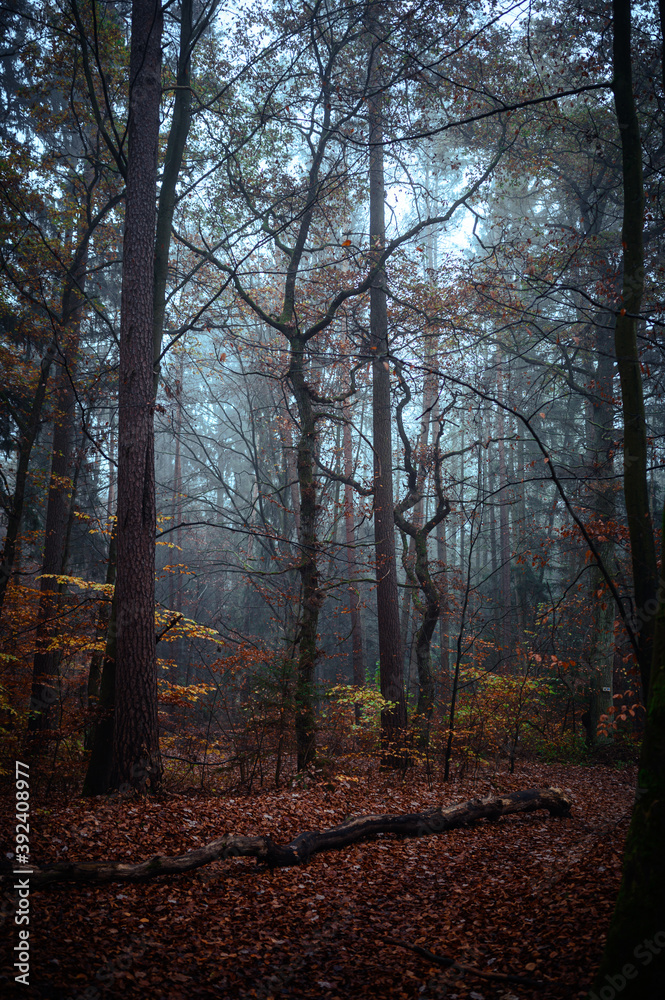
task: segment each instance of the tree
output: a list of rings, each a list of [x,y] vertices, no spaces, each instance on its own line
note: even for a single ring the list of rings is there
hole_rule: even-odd
[[[644,687],[648,694],[646,723],[640,756],[637,790],[625,850],[622,881],[595,987],[599,990],[606,986],[607,978],[622,973],[622,994],[629,1000],[657,1000],[661,997],[665,971],[665,950],[660,942],[654,948],[652,939],[665,928],[665,683],[665,512],[664,508],[660,583],[657,602],[653,596],[655,577],[651,577],[651,551],[655,552],[653,533],[646,537],[650,524],[645,469],[646,435],[641,377],[636,339],[644,278],[642,242],[643,215],[642,150],[633,90],[631,46],[631,0],[613,0],[613,41],[615,106],[621,135],[624,193],[623,249],[624,253],[623,304],[617,317],[615,335],[624,406],[624,483],[630,530],[636,600],[641,613],[640,660]],[[645,671],[644,657],[655,632],[650,669]],[[626,966],[635,967],[638,960],[642,966],[636,974],[626,975]],[[647,580],[639,580],[637,573],[647,574]],[[658,605],[654,623],[653,603]],[[641,596],[650,604],[639,604]]]
[[[400,384],[404,395],[397,408],[396,417],[398,432],[403,445],[407,493],[394,508],[394,520],[402,534],[405,556],[407,552],[406,536],[412,542],[414,551],[413,566],[404,558],[407,583],[413,589],[413,602],[420,615],[420,623],[414,636],[415,652],[418,674],[418,695],[417,712],[421,744],[426,748],[429,744],[431,720],[434,705],[434,683],[431,660],[432,639],[440,617],[441,598],[430,571],[428,548],[428,537],[441,523],[450,511],[450,506],[442,491],[440,442],[443,430],[443,418],[439,420],[433,436],[431,468],[434,490],[434,511],[427,519],[423,520],[423,503],[429,462],[424,454],[414,456],[404,425],[403,411],[411,397],[410,389],[402,373],[398,368]],[[429,414],[434,404],[432,378],[426,376],[428,392],[424,392],[423,409],[428,419],[422,421],[426,428],[429,423]],[[427,449],[427,430],[421,429],[421,449]],[[415,507],[415,513],[409,521],[405,515],[408,510]],[[416,587],[421,590],[421,598],[416,597]]]
[[[391,402],[386,276],[382,260],[385,244],[385,199],[383,153],[383,102],[380,69],[382,24],[380,7],[376,0],[370,0],[367,9],[367,25],[369,44],[368,100],[369,178],[369,238],[375,272],[370,290],[370,348],[372,359],[372,417],[374,468],[373,499],[377,584],[377,605],[381,693],[391,706],[381,711],[381,736],[383,748],[383,764],[398,768],[404,761],[399,748],[405,737],[407,721],[403,677],[403,655],[400,631],[395,547]]]
[[[614,98],[621,139],[623,186],[623,272],[621,304],[615,323],[615,349],[621,385],[623,414],[624,492],[630,539],[636,614],[638,622],[638,654],[645,705],[648,699],[655,610],[657,606],[657,562],[647,483],[648,448],[642,379],[637,341],[637,332],[644,287],[644,249],[643,245],[644,197],[641,138],[633,91],[630,44],[630,0],[613,0],[614,26],[613,56],[614,76]]]
[[[162,776],[158,729],[154,599],[156,517],[155,513],[153,349],[154,331],[154,261],[158,146],[161,91],[161,41],[163,18],[160,0],[132,0],[129,94],[128,147],[121,317],[119,386],[116,623],[116,687],[112,787],[158,787]]]

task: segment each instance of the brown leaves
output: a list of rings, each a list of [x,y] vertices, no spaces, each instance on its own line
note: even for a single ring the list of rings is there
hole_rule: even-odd
[[[243,859],[225,861],[188,876],[139,886],[109,885],[93,890],[46,892],[33,895],[35,924],[33,965],[45,995],[85,995],[86,989],[99,991],[97,1000],[113,997],[234,998],[333,1000],[351,995],[367,1000],[390,997],[500,1000],[510,990],[454,969],[438,968],[417,955],[377,943],[378,936],[398,938],[486,972],[535,978],[547,984],[542,991],[513,986],[520,999],[572,1000],[589,985],[617,890],[625,822],[615,822],[632,804],[633,777],[603,768],[529,766],[511,776],[495,773],[449,787],[412,778],[394,786],[383,775],[343,762],[346,776],[306,790],[265,792],[255,797],[172,795],[157,800],[48,802],[49,813],[35,811],[31,839],[35,858],[49,862],[83,856],[137,861],[156,853],[175,854],[224,834],[268,834],[286,842],[305,829],[324,828],[343,821],[350,813],[418,811],[491,791],[490,778],[501,794],[533,784],[558,784],[571,790],[577,804],[570,820],[548,820],[543,814],[513,817],[440,836],[403,840],[388,836],[316,858],[305,866],[268,872]],[[7,957],[16,941],[8,923]]]

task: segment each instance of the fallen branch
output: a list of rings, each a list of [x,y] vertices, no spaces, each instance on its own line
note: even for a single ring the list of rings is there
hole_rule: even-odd
[[[379,936],[379,940],[392,945],[409,950],[422,957],[431,963],[447,968],[452,968],[470,975],[496,982],[527,986],[538,989],[542,989],[544,984],[540,981],[514,975],[488,972],[462,964],[447,956],[439,956],[422,947],[391,938]]]
[[[102,884],[115,881],[128,882],[141,882],[160,876],[182,874],[221,859],[241,857],[254,857],[269,867],[285,867],[301,864],[317,853],[372,839],[381,833],[409,837],[432,835],[485,819],[494,821],[505,815],[547,809],[552,816],[568,816],[572,801],[558,788],[535,788],[498,797],[489,796],[446,807],[440,807],[420,813],[400,815],[365,815],[353,818],[329,830],[303,832],[287,845],[276,844],[269,836],[239,836],[228,834],[213,841],[205,846],[174,857],[159,855],[138,864],[111,862],[69,862],[40,867],[30,865],[21,873],[28,879],[32,890],[61,883]],[[0,885],[8,885],[15,876],[3,874]]]

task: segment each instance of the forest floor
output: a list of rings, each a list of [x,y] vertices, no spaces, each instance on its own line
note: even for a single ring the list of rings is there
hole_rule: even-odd
[[[373,769],[363,775],[357,767],[306,788],[227,796],[171,792],[150,800],[51,798],[45,807],[31,802],[30,857],[37,864],[71,859],[140,861],[158,853],[176,855],[227,833],[268,834],[283,844],[304,830],[328,828],[353,814],[413,812],[482,795],[553,784],[573,797],[572,817],[558,820],[538,812],[412,840],[389,836],[317,856],[301,867],[269,871],[246,859],[221,860],[190,874],[134,885],[114,883],[93,888],[64,886],[30,894],[30,987],[14,984],[12,949],[19,942],[11,895],[3,898],[0,985],[2,996],[87,1000],[121,997],[172,1000],[195,998],[280,1000],[284,998],[466,1000],[567,1000],[585,996],[600,955],[619,884],[623,846],[634,794],[635,769],[524,763],[513,774],[495,773],[445,785],[408,774],[404,784]],[[481,971],[515,975],[542,982],[542,987],[507,985],[437,966],[414,953],[383,942],[385,936],[416,945]],[[13,850],[13,797],[4,794],[0,827],[9,833],[2,852]]]

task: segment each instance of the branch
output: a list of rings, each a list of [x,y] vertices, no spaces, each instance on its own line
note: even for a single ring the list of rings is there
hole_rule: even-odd
[[[446,956],[438,956],[422,947],[379,935],[378,939],[385,943],[409,950],[419,955],[428,961],[446,968],[450,968],[492,981],[530,986],[541,990],[544,984],[542,982],[523,977],[507,974],[485,972],[474,967],[464,965]]]
[[[586,92],[603,89],[612,89],[613,85],[611,81],[603,81],[599,83],[584,85],[565,91],[529,99],[509,105],[503,104],[486,112],[448,123],[442,126],[419,133],[407,135],[391,140],[384,140],[382,145],[387,146],[398,144],[402,142],[433,137],[453,128],[457,128],[501,114],[508,114],[529,107],[544,103],[555,102],[561,98],[575,96]]]
[[[617,588],[601,556],[582,519],[578,516],[566,494],[551,457],[547,449],[528,418],[516,409],[476,386],[443,372],[437,372],[442,378],[469,389],[481,398],[496,405],[522,422],[529,432],[544,457],[544,461],[547,466],[552,480],[574,522],[577,526],[597,564],[614,600],[634,651],[637,655],[638,643],[636,635]]]
[[[155,644],[159,643],[164,636],[177,624],[184,619],[184,615],[181,613],[177,613],[161,631],[155,635]]]
[[[318,853],[373,839],[379,834],[416,837],[436,834],[485,819],[493,821],[504,815],[547,809],[552,816],[564,817],[569,815],[572,802],[561,790],[554,788],[535,788],[498,797],[490,796],[414,814],[398,815],[364,815],[350,819],[337,826],[322,832],[312,831],[301,833],[287,845],[276,844],[269,836],[239,836],[228,834],[202,847],[174,857],[158,855],[146,861],[135,864],[116,862],[67,862],[41,867],[27,866],[23,873],[29,880],[31,889],[40,889],[50,885],[65,883],[96,885],[117,881],[130,883],[146,881],[158,876],[182,874],[221,859],[252,856],[270,868],[294,866],[305,862]],[[0,887],[6,886],[17,877],[9,872],[0,878]]]

